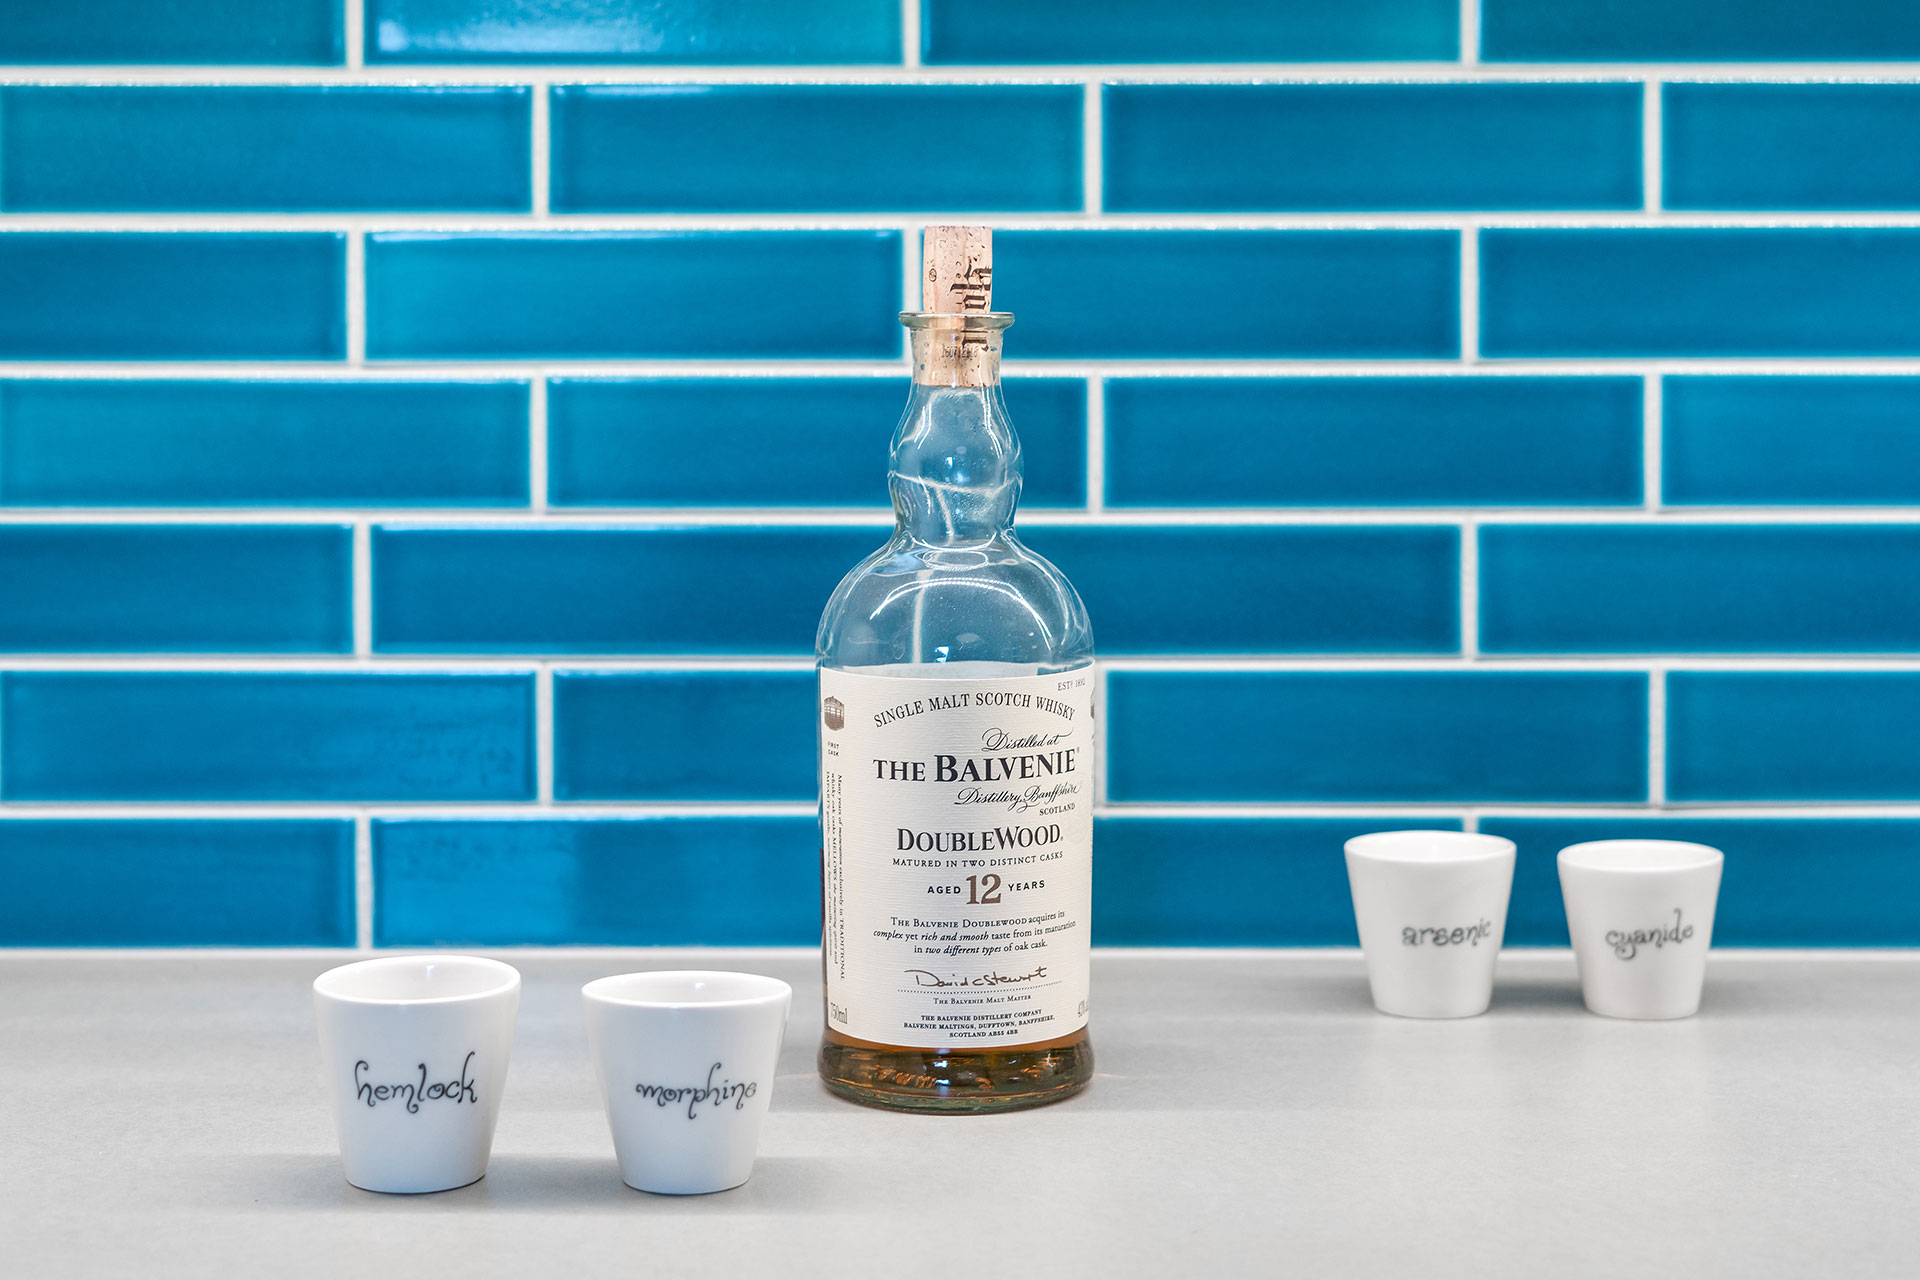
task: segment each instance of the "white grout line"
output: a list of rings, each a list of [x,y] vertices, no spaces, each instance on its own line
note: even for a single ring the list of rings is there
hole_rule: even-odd
[[[1479,311],[1480,289],[1479,258],[1479,235],[1477,227],[1468,224],[1460,233],[1459,260],[1459,323],[1462,362],[1470,365],[1479,361]]]
[[[1461,816],[1461,826],[1464,833],[1478,833],[1480,816],[1478,809],[1468,808]]]
[[[109,656],[74,654],[9,654],[0,659],[0,670],[15,672],[237,675],[269,673],[319,676],[441,674],[533,677],[543,662],[558,670],[605,672],[808,672],[815,666],[810,658],[794,655],[571,654],[545,657],[500,655],[310,655],[263,657],[257,655],[135,654]],[[1600,653],[1512,656],[1383,653],[1340,656],[1242,653],[1209,655],[1126,655],[1102,657],[1103,670],[1168,674],[1205,673],[1431,672],[1645,672],[1653,669],[1684,672],[1842,674],[1885,673],[1920,674],[1920,655],[1784,654],[1629,655]]]
[[[1087,513],[1097,515],[1105,509],[1106,412],[1105,380],[1096,376],[1086,380],[1086,459],[1085,476]]]
[[[752,527],[875,529],[893,522],[891,508],[879,505],[859,508],[571,508],[536,511],[527,508],[401,509],[204,508],[0,508],[0,526],[226,526],[246,524],[308,526],[361,523],[415,530],[520,531],[595,529],[647,532]],[[1099,511],[1039,508],[1021,513],[1022,526],[1079,528],[1405,526],[1432,527],[1463,523],[1541,525],[1918,525],[1920,507],[1868,508],[1838,507],[1662,507],[1657,513],[1635,505],[1606,507],[1470,508],[1409,507],[1105,508]]]
[[[1667,719],[1666,672],[1657,668],[1648,673],[1648,805],[1663,806],[1666,802],[1666,723]]]
[[[535,375],[529,388],[529,508],[536,514],[544,512],[547,508],[549,485],[549,386],[547,377]]]
[[[278,66],[13,64],[0,69],[0,85],[186,84],[191,85],[409,85],[694,84],[1059,84],[1095,80],[1137,83],[1260,83],[1305,84],[1540,82],[1584,83],[1671,79],[1701,82],[1858,83],[1920,83],[1920,65],[1913,60],[1869,62],[1480,62],[1464,57],[1458,62],[1266,62],[919,65],[670,65],[610,64]]]
[[[1656,373],[1645,376],[1643,387],[1643,503],[1648,512],[1660,512],[1663,502],[1663,378]]]
[[[554,797],[554,674],[551,666],[543,664],[537,669],[535,685],[536,763],[537,778],[536,791],[538,802],[551,805]]]
[[[1082,126],[1082,165],[1083,207],[1087,215],[1099,215],[1103,210],[1104,156],[1103,84],[1092,80],[1084,86]]]
[[[1599,229],[1912,229],[1920,227],[1920,213],[1908,211],[1649,212],[1645,210],[1573,210],[1542,212],[1373,212],[1163,213],[1013,212],[988,208],[846,213],[508,213],[14,213],[0,214],[0,234],[31,232],[244,232],[259,231],[325,233],[425,231],[450,234],[511,235],[538,232],[881,231],[929,223],[987,223],[1006,231],[1173,231],[1460,230],[1467,227],[1554,230]]]
[[[365,266],[366,259],[365,232],[351,231],[346,234],[344,263],[345,285],[344,311],[345,321],[345,362],[349,367],[361,365],[366,359],[367,316],[366,311]]]
[[[344,54],[346,67],[356,70],[364,67],[365,0],[344,0]]]
[[[1480,41],[1481,9],[1480,0],[1461,0],[1459,30],[1459,59],[1463,66],[1477,66],[1480,61]]]
[[[1460,527],[1459,608],[1460,652],[1463,658],[1471,660],[1478,658],[1479,587],[1478,544],[1478,527],[1475,521],[1467,520]]]
[[[364,951],[372,949],[374,916],[374,883],[370,818],[364,810],[354,816],[356,949]]]
[[[352,535],[351,574],[353,654],[362,661],[372,655],[372,574],[371,527],[369,522],[362,520],[354,522]]]
[[[545,357],[516,360],[379,361],[359,368],[340,362],[280,362],[0,361],[0,378],[79,380],[208,380],[424,382],[466,383],[528,379],[540,375],[587,378],[732,378],[791,377],[900,379],[908,374],[905,358],[787,360],[756,358],[690,360],[667,358],[573,360]],[[1483,357],[1471,367],[1456,360],[1178,359],[1102,358],[1040,360],[1011,358],[1002,364],[1005,377],[1213,378],[1574,377],[1640,377],[1652,373],[1676,375],[1857,376],[1920,376],[1920,357],[1890,358],[1496,358]],[[904,309],[919,309],[917,295]],[[917,279],[917,260],[908,280]]]
[[[1650,213],[1659,213],[1663,206],[1663,83],[1654,78],[1646,82],[1643,90],[1642,129],[1644,209]]]
[[[902,66],[915,70],[921,66],[922,31],[921,26],[921,0],[900,0],[900,19]]]
[[[531,91],[531,126],[530,149],[531,179],[531,214],[541,218],[550,212],[551,157],[550,112],[550,90],[545,86],[532,86]]]
[[[817,806],[811,801],[701,803],[536,803],[307,804],[201,803],[0,804],[0,822],[100,820],[105,821],[324,821],[345,822],[622,820],[816,816]],[[1654,806],[1640,801],[1619,804],[1555,803],[1155,802],[1099,802],[1095,815],[1111,819],[1442,817],[1464,820],[1470,814],[1481,824],[1512,818],[1733,820],[1740,819],[1809,820],[1859,819],[1920,820],[1920,803],[1780,802],[1740,804],[1719,803]]]

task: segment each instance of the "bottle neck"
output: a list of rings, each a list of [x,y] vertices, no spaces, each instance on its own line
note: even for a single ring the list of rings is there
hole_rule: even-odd
[[[991,329],[917,325],[910,317],[915,372],[910,397],[892,443],[889,485],[900,531],[915,542],[938,546],[974,546],[1005,535],[1011,529],[1021,485],[1021,449],[1002,400],[999,375],[1002,325]]]

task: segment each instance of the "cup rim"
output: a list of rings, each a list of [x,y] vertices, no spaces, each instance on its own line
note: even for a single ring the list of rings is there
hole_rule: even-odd
[[[517,990],[521,984],[521,974],[512,965],[486,957],[448,953],[422,953],[364,959],[329,969],[314,979],[313,990],[316,996],[340,1003],[373,1006],[405,1006],[448,1005],[486,1000]],[[457,965],[492,973],[499,981],[483,990],[459,994],[412,997],[381,997],[348,993],[337,989],[339,984],[351,978],[381,969],[413,967],[429,963]]]
[[[1486,833],[1442,830],[1406,829],[1364,833],[1346,840],[1344,850],[1348,856],[1374,862],[1408,865],[1446,865],[1485,862],[1513,856],[1518,846],[1511,839]],[[1450,847],[1436,856],[1408,856],[1407,852],[1394,852],[1395,846],[1417,846],[1430,851],[1437,845]]]
[[[1558,866],[1623,875],[1644,875],[1699,870],[1722,865],[1725,853],[1715,847],[1696,842],[1643,838],[1618,838],[1583,842],[1564,847],[1557,855]],[[1653,865],[1637,865],[1608,860],[1609,854],[1626,854],[1629,850],[1638,855],[1665,855],[1665,859]]]
[[[736,971],[712,970],[644,970],[602,976],[583,985],[580,993],[586,1002],[619,1007],[667,1010],[690,1009],[721,1009],[754,1007],[792,998],[792,986],[785,981],[765,975]],[[653,999],[613,994],[614,985],[634,978],[695,980],[706,979],[748,980],[766,987],[760,993],[726,1000]]]

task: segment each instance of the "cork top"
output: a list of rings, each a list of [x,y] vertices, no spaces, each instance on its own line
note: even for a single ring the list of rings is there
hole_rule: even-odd
[[[922,312],[902,314],[902,319],[915,333],[916,382],[949,386],[984,386],[996,380],[1000,331],[1013,321],[1011,315],[992,312],[992,229],[980,226],[935,225],[925,228]]]
[[[992,310],[992,229],[979,226],[940,225],[927,227],[924,236],[923,310],[938,313],[986,312]]]

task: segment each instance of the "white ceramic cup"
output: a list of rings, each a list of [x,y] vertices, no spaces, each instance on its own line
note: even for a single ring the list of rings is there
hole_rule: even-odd
[[[702,1194],[730,1189],[748,1181],[771,1096],[793,992],[787,983],[758,975],[716,971],[654,971],[606,977],[589,983],[582,990],[589,1041],[622,1176],[636,1190],[667,1194]]]
[[[1414,830],[1366,834],[1346,841],[1345,852],[1357,925],[1375,1005],[1381,1012],[1405,1017],[1454,1018],[1483,1014],[1490,1002],[1495,962],[1502,942],[1515,861],[1515,843],[1500,837],[1474,833]]]
[[[1699,1008],[1724,859],[1721,851],[1705,845],[1678,841],[1621,839],[1575,844],[1558,853],[1558,868],[1583,998],[1588,1009],[1597,1014],[1628,1019],[1668,1019],[1692,1016]]]
[[[456,954],[374,958],[332,969],[315,980],[313,987],[322,1060],[347,1180],[356,1187],[379,1192],[424,1193],[468,1185],[485,1174],[509,1059],[521,987],[518,970],[498,961]]]

